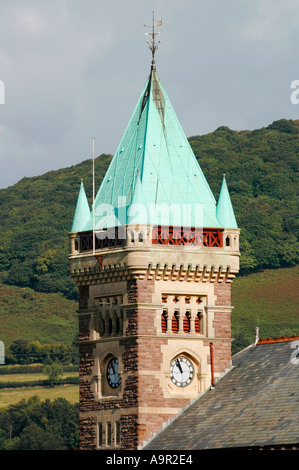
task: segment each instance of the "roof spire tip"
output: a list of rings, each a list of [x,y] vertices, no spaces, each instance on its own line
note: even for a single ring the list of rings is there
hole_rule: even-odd
[[[160,26],[162,26],[162,19],[156,20],[155,21],[154,14],[154,10],[152,13],[152,27],[144,25],[146,28],[150,28],[152,30],[146,32],[145,35],[150,37],[151,38],[145,41],[149,44],[149,49],[151,50],[152,56],[151,68],[154,69],[156,68],[155,61],[155,54],[158,48],[158,44],[160,44],[162,40],[156,41],[156,36],[160,36],[160,32],[155,32],[155,27]]]

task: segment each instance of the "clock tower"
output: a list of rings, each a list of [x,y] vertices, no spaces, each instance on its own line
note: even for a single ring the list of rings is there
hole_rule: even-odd
[[[231,283],[239,268],[239,233],[224,175],[217,203],[196,159],[158,76],[153,55],[151,70],[130,120],[90,210],[82,182],[70,236],[71,248],[69,257],[72,275],[78,285],[79,297],[80,401],[80,449],[139,449],[187,404],[213,385],[215,380],[231,366]]]

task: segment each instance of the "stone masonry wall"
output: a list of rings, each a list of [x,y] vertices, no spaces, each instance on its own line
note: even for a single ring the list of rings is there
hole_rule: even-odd
[[[217,309],[214,314],[214,320],[213,325],[216,339],[213,343],[214,347],[214,372],[217,374],[223,373],[226,369],[230,367],[231,361],[231,311],[224,308],[223,311]],[[231,283],[227,283],[223,282],[216,282],[214,286],[214,291],[217,298],[216,303],[215,301],[216,306],[231,307]],[[222,340],[217,340],[218,338]]]
[[[117,410],[120,414],[122,432],[121,441],[121,448],[133,450],[140,446],[156,432],[160,430],[162,425],[174,416],[172,410],[183,408],[189,402],[189,398],[165,398],[160,379],[162,355],[161,348],[167,344],[167,338],[157,337],[156,308],[153,304],[153,296],[155,288],[155,280],[134,279],[127,282],[127,292],[128,304],[126,308],[127,327],[124,333],[125,338],[114,338],[113,341],[119,341],[119,351],[122,351],[120,360],[123,366],[123,381],[120,395],[99,400],[95,398],[92,385],[92,375],[95,362],[94,356],[96,343],[84,343],[90,338],[90,314],[85,313],[87,289],[82,290],[83,298],[81,305],[83,310],[79,318],[80,358],[80,400],[81,432],[80,449],[96,449],[97,422],[105,419],[106,414]],[[216,375],[224,371],[230,364],[231,355],[230,328],[230,309],[224,307],[230,307],[231,298],[230,291],[231,284],[223,282],[219,283],[215,282],[214,287],[217,307],[225,308],[215,308],[213,326],[215,332],[214,349],[214,370]],[[137,409],[143,409],[138,414]]]

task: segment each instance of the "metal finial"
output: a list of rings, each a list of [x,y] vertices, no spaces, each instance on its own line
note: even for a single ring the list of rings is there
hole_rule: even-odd
[[[149,45],[149,49],[151,50],[152,54],[152,66],[154,69],[155,65],[155,54],[158,48],[158,44],[162,42],[160,41],[162,40],[156,41],[155,37],[160,35],[160,32],[155,32],[155,27],[160,26],[162,26],[162,19],[156,20],[155,21],[154,14],[154,10],[152,13],[152,27],[144,25],[146,28],[150,28],[152,30],[145,33],[146,36],[150,36],[150,39],[146,40],[146,43],[150,44]]]
[[[259,327],[256,327],[255,330],[255,340],[254,344],[256,345],[259,339]]]

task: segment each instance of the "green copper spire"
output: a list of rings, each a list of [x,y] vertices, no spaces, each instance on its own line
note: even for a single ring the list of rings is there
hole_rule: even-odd
[[[138,172],[136,177],[136,181],[134,189],[130,206],[128,207],[127,216],[127,224],[137,223],[142,224],[147,224],[147,214],[146,210],[147,204],[144,196],[141,182],[140,177]]]
[[[83,183],[82,179],[81,182],[75,213],[71,230],[72,233],[83,231],[86,224],[90,218],[90,210]]]
[[[216,215],[221,227],[226,228],[238,228],[233,209],[228,189],[225,176],[224,174],[221,188],[218,201]]]
[[[162,224],[167,223],[167,218],[161,209],[170,210],[169,225],[178,225],[184,215],[188,214],[187,222],[184,226],[219,228],[220,225],[216,217],[216,202],[212,193],[178,120],[174,110],[156,72],[155,65],[152,65],[150,74],[122,138],[100,187],[95,199],[95,228],[102,228],[111,224],[124,225],[128,223],[127,214],[131,205],[136,184],[138,189],[139,199],[141,194],[147,216],[146,221],[150,224]],[[92,231],[92,215],[84,229]],[[140,223],[144,222],[144,215]]]

